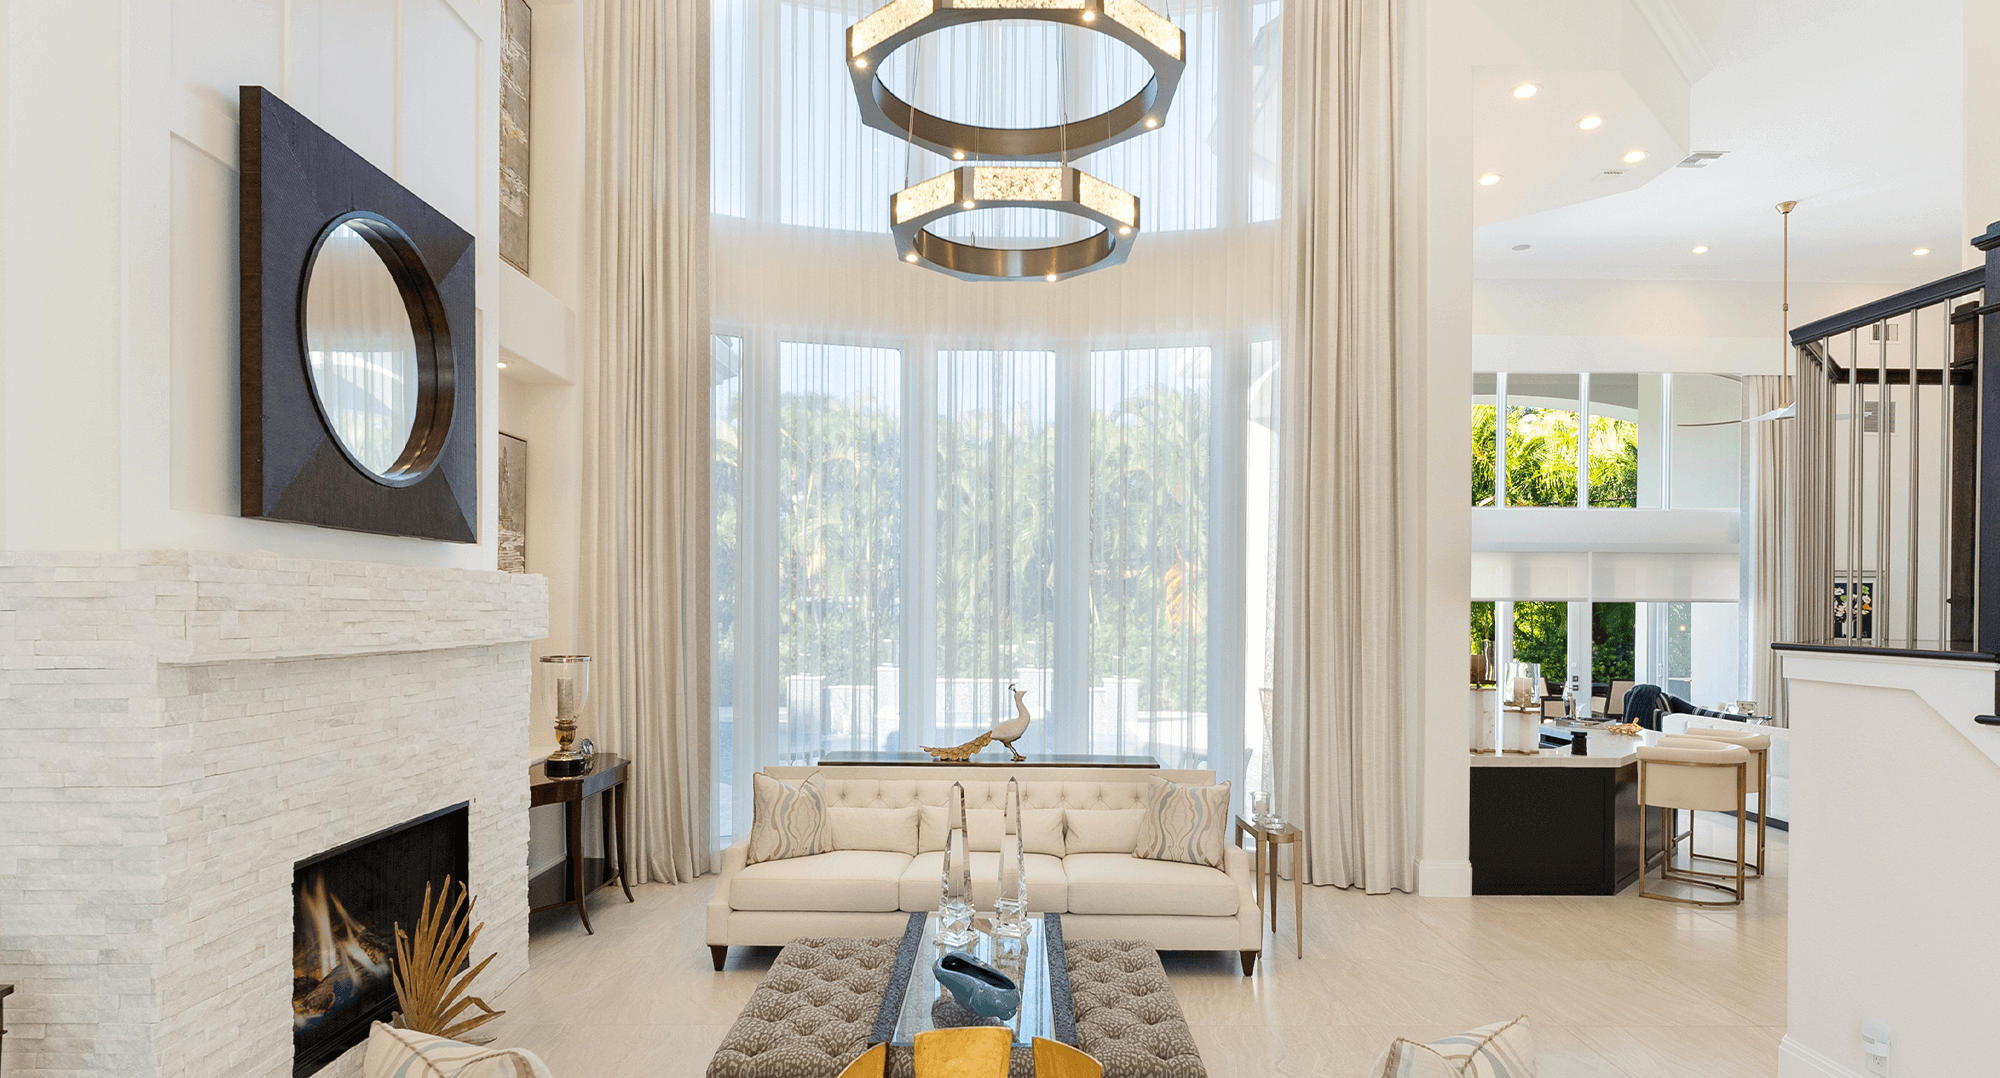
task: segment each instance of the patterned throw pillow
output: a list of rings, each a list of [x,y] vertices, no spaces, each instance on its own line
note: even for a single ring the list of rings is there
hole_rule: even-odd
[[[823,779],[816,772],[795,786],[758,772],[753,774],[753,821],[747,855],[748,864],[829,852],[835,849]]]
[[[1224,864],[1225,828],[1229,814],[1231,783],[1225,782],[1210,786],[1188,786],[1154,778],[1140,820],[1139,831],[1133,853],[1135,857],[1191,863],[1220,868]]]
[[[551,1078],[550,1072],[537,1056],[524,1050],[488,1048],[377,1023],[372,1023],[363,1062],[363,1078]]]
[[[1533,1078],[1535,1071],[1535,1051],[1526,1015],[1510,1021],[1496,1023],[1426,1044],[1400,1039],[1394,1041],[1368,1072],[1370,1078]]]

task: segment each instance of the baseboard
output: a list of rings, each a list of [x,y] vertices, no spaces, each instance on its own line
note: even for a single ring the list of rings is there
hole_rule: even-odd
[[[1820,1053],[1797,1042],[1789,1034],[1780,1040],[1778,1078],[1869,1078],[1861,1072],[1845,1067]]]
[[[1428,860],[1418,862],[1418,894],[1427,897],[1472,897],[1472,867],[1469,860],[1447,861],[1443,860],[1433,861]]]

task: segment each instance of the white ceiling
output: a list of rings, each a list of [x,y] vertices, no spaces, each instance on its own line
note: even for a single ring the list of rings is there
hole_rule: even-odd
[[[1962,262],[1962,0],[1652,0],[1673,7],[1713,67],[1690,90],[1689,150],[1726,150],[1729,156],[1700,169],[1666,168],[1633,190],[1607,185],[1604,196],[1484,224],[1474,233],[1477,274],[1484,277],[1772,280],[1778,275],[1781,221],[1774,204],[1792,199],[1792,279],[1833,282],[1921,282],[1957,271]],[[1513,164],[1515,174],[1476,196],[1514,185],[1507,198],[1525,209],[1595,193],[1577,180],[1598,170],[1606,151],[1660,126],[1649,117],[1633,117],[1622,132],[1615,114],[1595,133],[1576,130],[1572,87],[1586,72],[1510,68],[1502,78],[1476,80],[1480,94],[1504,94],[1516,74],[1546,87],[1535,99],[1477,103],[1477,144],[1533,147],[1541,162]]]

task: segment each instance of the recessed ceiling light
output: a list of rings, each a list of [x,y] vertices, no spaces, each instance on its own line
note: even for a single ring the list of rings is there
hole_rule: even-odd
[[[965,151],[961,150],[954,150],[953,155],[952,154],[954,160],[964,160],[966,156]]]
[[[916,263],[919,259],[919,255],[915,252],[909,252],[904,257],[904,261],[911,263]]]
[[[1145,121],[1145,126],[1150,129],[1159,127],[1159,120],[1154,117],[1148,117]]]
[[[1592,130],[1602,125],[1604,118],[1594,115],[1583,117],[1578,123],[1578,128],[1585,130]]]
[[[962,209],[971,210],[975,208],[975,202],[969,199],[962,202]]]
[[[507,363],[504,361],[500,361],[498,364],[499,369],[504,369],[507,367]]]
[[[1131,232],[1131,226],[1120,226],[1119,231],[1119,235],[1129,235]]]
[[[1526,244],[1519,244],[1511,247],[1511,250],[1516,251],[1525,251],[1530,249],[1532,245]]]
[[[1930,253],[1930,249],[1926,248],[1919,248],[1913,251],[1913,255],[1918,256],[1925,256]]]
[[[1524,83],[1514,88],[1513,94],[1516,98],[1523,99],[1529,98],[1533,96],[1538,92],[1540,88],[1537,84],[1529,83]]]
[[[858,69],[866,69],[868,65],[868,60],[865,58],[857,58],[854,62],[854,66]]]
[[[1481,176],[1478,181],[1481,186],[1491,186],[1498,183],[1502,178],[1498,173],[1488,173]]]
[[[1692,253],[1698,255],[1707,253],[1709,251],[1709,247],[1705,245],[1699,245],[1692,248]]]
[[[1045,281],[1052,283],[1056,282],[1059,276],[1055,273],[1050,273],[1045,276]]]
[[[1624,155],[1622,160],[1629,164],[1635,164],[1644,161],[1648,154],[1642,150],[1633,150]]]
[[[1094,21],[1096,14],[1095,12],[1086,10],[1082,15],[1082,19],[1087,22]]]

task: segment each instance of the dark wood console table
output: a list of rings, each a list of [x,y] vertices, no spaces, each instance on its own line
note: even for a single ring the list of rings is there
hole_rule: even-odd
[[[4,1020],[4,1001],[7,996],[13,994],[14,986],[10,984],[0,984],[0,1043],[4,1043],[4,1036],[6,1032]],[[0,1056],[4,1056],[4,1052],[0,1052]]]
[[[819,766],[857,766],[914,765],[951,767],[974,766],[997,767],[1101,767],[1159,769],[1161,764],[1152,756],[1136,756],[1077,754],[1032,754],[1025,761],[1015,761],[1003,750],[998,752],[984,752],[964,761],[940,761],[923,752],[841,751],[825,753],[818,760]]]
[[[591,888],[586,884],[582,826],[585,800],[593,795],[609,792],[607,829],[615,826],[616,875],[629,901],[635,901],[629,886],[627,842],[628,820],[628,798],[626,787],[630,762],[614,754],[599,752],[590,759],[587,773],[573,777],[550,777],[542,762],[530,767],[530,808],[561,803],[564,810],[569,894],[568,899],[531,908],[531,913],[573,905],[586,931],[594,935],[584,902]],[[609,882],[608,876],[597,884]]]

